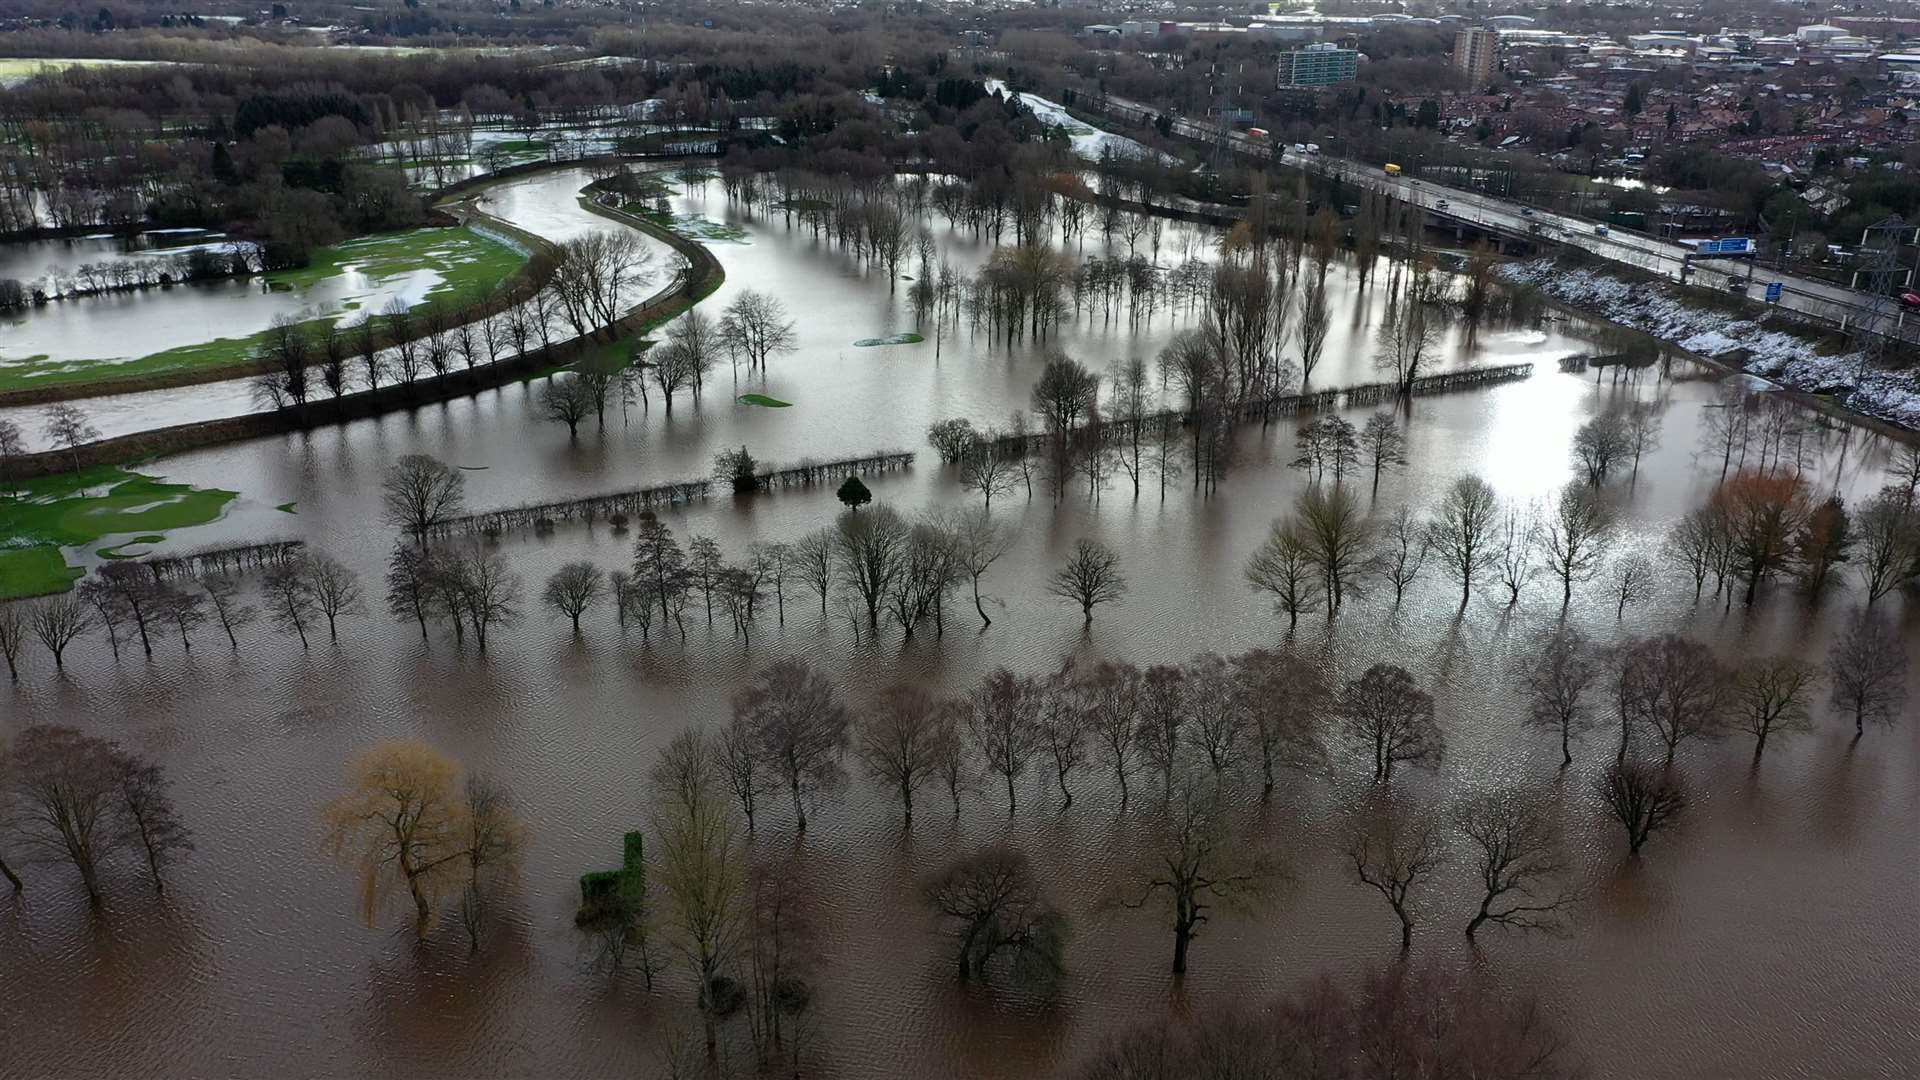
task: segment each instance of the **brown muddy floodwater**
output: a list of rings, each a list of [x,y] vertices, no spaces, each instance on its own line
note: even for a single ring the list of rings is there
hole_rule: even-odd
[[[233,654],[213,644],[116,661],[94,640],[58,679],[41,655],[0,699],[0,733],[52,721],[115,737],[164,763],[199,842],[158,900],[132,865],[115,866],[105,909],[92,914],[69,870],[34,867],[24,895],[0,902],[0,1076],[651,1076],[694,1018],[683,970],[649,996],[636,979],[589,974],[571,920],[579,873],[617,862],[620,832],[643,824],[648,765],[676,732],[725,719],[729,694],[760,664],[796,653],[827,671],[856,702],[896,679],[959,690],[998,665],[1041,672],[1071,653],[1153,663],[1277,643],[1285,625],[1242,581],[1245,560],[1298,490],[1290,419],[1241,433],[1239,462],[1215,498],[1200,499],[1184,478],[1159,491],[995,502],[1019,540],[986,581],[998,604],[987,632],[965,618],[903,645],[896,630],[861,644],[795,592],[780,627],[769,609],[751,644],[691,620],[689,640],[642,645],[598,609],[581,640],[533,609],[482,658],[371,615],[309,651],[259,625]],[[1462,613],[1452,586],[1434,574],[1397,611],[1379,594],[1349,604],[1334,624],[1303,618],[1302,642],[1329,651],[1344,678],[1383,658],[1405,664],[1435,691],[1449,744],[1443,768],[1395,782],[1440,799],[1524,780],[1559,792],[1575,864],[1591,893],[1565,939],[1489,934],[1476,957],[1459,933],[1474,900],[1464,867],[1452,866],[1426,895],[1413,954],[1537,994],[1593,1077],[1902,1077],[1920,1063],[1919,897],[1920,722],[1852,737],[1821,703],[1817,731],[1771,748],[1759,769],[1741,738],[1682,750],[1695,813],[1632,865],[1588,790],[1610,742],[1597,735],[1562,779],[1553,740],[1522,727],[1512,669],[1560,615],[1544,583],[1510,611],[1487,589]],[[1119,812],[1107,778],[1089,770],[1069,812],[1035,773],[1013,819],[991,792],[903,831],[889,797],[860,780],[818,810],[804,840],[776,812],[754,842],[761,858],[790,857],[823,903],[814,1076],[1005,1078],[1062,1075],[1118,1025],[1293,989],[1322,972],[1348,979],[1396,957],[1395,920],[1377,896],[1348,882],[1336,852],[1339,805],[1363,774],[1344,758],[1349,784],[1290,778],[1269,807],[1242,806],[1243,821],[1286,858],[1291,882],[1267,908],[1206,926],[1183,986],[1168,981],[1170,935],[1152,913],[1103,914],[1096,905],[1137,850],[1148,809]],[[397,454],[425,451],[469,469],[469,504],[481,508],[702,474],[716,449],[743,443],[774,462],[895,446],[924,451],[914,470],[871,480],[876,498],[911,512],[967,498],[922,445],[927,423],[955,414],[990,424],[1023,404],[1039,365],[1035,349],[995,350],[965,334],[915,346],[853,348],[853,340],[912,329],[907,294],[810,235],[733,214],[714,186],[675,207],[744,226],[747,243],[714,245],[729,274],[713,311],[744,287],[776,293],[800,321],[801,348],[749,388],[795,403],[782,411],[737,405],[726,369],[702,406],[634,413],[570,442],[519,385],[408,415],[177,456],[150,471],[243,493],[225,521],[177,536],[182,545],[294,534],[350,562],[375,589],[392,536],[379,523],[377,481]],[[1592,326],[1560,321],[1449,340],[1447,364],[1536,361],[1529,381],[1413,402],[1407,420],[1414,467],[1382,483],[1375,511],[1429,502],[1461,471],[1479,471],[1504,497],[1537,498],[1571,477],[1567,448],[1578,423],[1623,395],[1662,403],[1662,439],[1631,481],[1615,481],[1635,549],[1658,559],[1665,528],[1704,496],[1719,471],[1696,451],[1712,375],[1686,362],[1622,386],[1556,371],[1556,358],[1592,350]],[[395,736],[415,736],[509,783],[533,832],[524,874],[475,956],[451,919],[418,945],[397,908],[370,930],[358,920],[352,874],[320,852],[316,808],[338,791],[350,755]],[[1064,981],[1048,1000],[959,989],[917,891],[918,878],[964,847],[1005,836],[1028,850],[1074,922]],[[1702,603],[1671,573],[1656,601],[1616,618],[1597,584],[1577,597],[1570,617],[1600,641],[1670,629],[1709,639],[1727,658],[1782,651],[1819,659],[1860,593],[1851,583],[1814,603],[1778,587],[1750,612]],[[821,489],[715,501],[666,516],[678,535],[713,534],[730,555],[828,523],[839,506]],[[1119,551],[1133,589],[1082,635],[1079,617],[1042,594],[1041,581],[1080,537],[1096,537]],[[603,527],[564,526],[547,536],[509,535],[500,546],[532,587],[564,560],[624,564],[629,542]],[[1879,486],[1888,446],[1864,430],[1826,431],[1813,484],[1859,499]],[[1366,342],[1377,295],[1336,270],[1341,315],[1321,382],[1337,386],[1370,378]],[[1095,368],[1156,351],[1182,325],[1163,313],[1144,329],[1097,322],[1065,328],[1059,343]],[[555,172],[495,192],[495,213],[562,229],[583,176]],[[985,256],[971,236],[941,236],[956,266]],[[1161,261],[1205,237],[1168,225]],[[1907,600],[1884,601],[1920,650]]]

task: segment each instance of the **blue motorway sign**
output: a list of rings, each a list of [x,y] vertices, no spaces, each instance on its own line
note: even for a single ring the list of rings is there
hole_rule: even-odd
[[[1765,300],[1769,303],[1778,303],[1782,297],[1783,287],[1781,282],[1776,281],[1767,283],[1765,294]]]
[[[1754,243],[1749,237],[1700,240],[1695,250],[1697,254],[1703,256],[1733,256],[1754,254],[1755,248]]]

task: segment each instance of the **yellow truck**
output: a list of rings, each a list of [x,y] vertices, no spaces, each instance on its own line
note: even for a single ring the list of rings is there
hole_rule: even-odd
[[[1383,172],[1388,176],[1398,176],[1402,174],[1402,169],[1398,164],[1392,163],[1385,163]]]

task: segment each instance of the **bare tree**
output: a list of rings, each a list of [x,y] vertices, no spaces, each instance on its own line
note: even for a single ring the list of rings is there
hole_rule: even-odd
[[[1474,797],[1454,811],[1455,826],[1468,841],[1470,858],[1482,893],[1480,903],[1464,932],[1470,940],[1484,924],[1525,931],[1560,932],[1563,912],[1579,895],[1564,882],[1568,868],[1549,802],[1535,793],[1516,788]]]
[[[1068,785],[1069,775],[1085,761],[1087,752],[1086,741],[1088,719],[1073,685],[1075,675],[1070,664],[1050,678],[1037,683],[1031,701],[1039,745],[1053,765],[1057,785],[1063,797],[1062,809],[1071,808],[1074,794]]]
[[[422,544],[428,532],[460,512],[464,506],[464,475],[429,455],[409,454],[401,457],[389,469],[383,482],[383,501],[387,524],[407,530]]]
[[[1402,761],[1416,766],[1437,767],[1444,750],[1444,737],[1435,720],[1432,696],[1419,689],[1411,673],[1393,664],[1375,664],[1358,678],[1347,682],[1341,693],[1337,709],[1346,735],[1371,752],[1374,780],[1391,781],[1395,764]]]
[[[1299,294],[1299,316],[1296,334],[1300,349],[1300,367],[1303,386],[1310,383],[1312,374],[1320,359],[1329,335],[1331,324],[1331,306],[1325,284],[1324,275],[1312,275]]]
[[[1666,748],[1665,762],[1670,765],[1678,746],[1693,739],[1718,737],[1725,729],[1728,687],[1728,672],[1705,644],[1669,633],[1628,643],[1620,652],[1616,692],[1623,725],[1620,761],[1625,758],[1632,726],[1648,728]]]
[[[1370,567],[1393,587],[1396,608],[1402,601],[1406,590],[1416,581],[1431,549],[1430,530],[1411,507],[1403,506],[1398,508],[1379,533],[1380,543],[1370,562]]]
[[[804,536],[794,544],[794,563],[802,579],[817,595],[820,601],[822,618],[827,617],[827,604],[835,582],[838,557],[838,533],[833,529],[821,529]]]
[[[1574,735],[1589,729],[1596,723],[1592,708],[1591,697],[1595,681],[1601,673],[1601,666],[1595,659],[1585,637],[1576,629],[1563,629],[1545,642],[1525,673],[1529,702],[1528,723],[1558,732],[1563,754],[1562,770],[1572,763],[1570,744]]]
[[[783,659],[763,670],[751,686],[734,696],[734,714],[747,718],[762,760],[790,792],[799,832],[807,829],[806,803],[837,787],[845,780],[842,760],[850,742],[849,719],[830,682],[798,659]]]
[[[1637,856],[1644,843],[1655,833],[1674,826],[1688,805],[1688,799],[1680,778],[1673,770],[1630,760],[1611,764],[1596,780],[1596,791],[1609,812],[1624,828],[1628,836],[1630,855]]]
[[[313,610],[326,618],[330,640],[337,640],[337,620],[340,615],[361,612],[364,607],[357,573],[333,557],[321,552],[307,552],[300,557],[296,571],[304,578],[306,593],[310,598]]]
[[[549,379],[542,388],[539,399],[541,414],[548,419],[568,426],[570,440],[577,437],[577,426],[595,411],[594,397],[585,379],[575,374],[562,374]]]
[[[459,817],[455,843],[462,851],[460,862],[464,875],[460,912],[471,948],[477,950],[490,895],[518,877],[524,853],[526,828],[517,816],[510,792],[490,778],[479,774],[469,774],[464,785],[464,808]]]
[[[1634,451],[1624,414],[1616,410],[1610,410],[1588,420],[1576,431],[1572,446],[1573,458],[1586,474],[1589,484],[1596,487],[1604,483],[1610,471]]]
[[[1165,902],[1175,940],[1171,969],[1175,976],[1185,975],[1191,945],[1216,908],[1249,910],[1265,898],[1278,870],[1263,854],[1238,841],[1229,830],[1224,812],[1215,797],[1200,794],[1192,782],[1186,783],[1172,804],[1147,862],[1138,876],[1137,894],[1119,898],[1122,906],[1140,909],[1157,896]]]
[[[230,647],[237,649],[236,629],[254,621],[259,613],[257,608],[241,599],[238,584],[233,578],[217,576],[205,579],[202,583],[209,603],[230,642]]]
[[[1231,661],[1236,693],[1235,711],[1249,717],[1260,751],[1263,783],[1262,799],[1270,798],[1276,783],[1276,774],[1281,768],[1317,772],[1324,768],[1326,753],[1319,731],[1325,717],[1334,711],[1335,698],[1329,664],[1321,657],[1290,648],[1275,651],[1255,648]]]
[[[980,588],[980,579],[990,567],[1010,550],[1013,540],[1012,531],[989,516],[983,507],[980,511],[965,511],[946,519],[944,527],[949,543],[949,553],[957,570],[969,578],[977,612],[983,620],[983,628],[990,625],[992,621],[985,611]]]
[[[119,773],[120,843],[142,854],[157,892],[164,892],[163,870],[185,852],[193,850],[192,833],[181,820],[170,793],[170,782],[159,766],[131,754],[114,751]]]
[[[671,743],[653,769],[655,853],[653,870],[672,918],[674,945],[694,971],[710,1060],[718,1055],[718,1024],[723,1006],[717,995],[726,991],[719,977],[736,960],[748,926],[750,899],[746,879],[747,844],[712,775],[709,755],[697,732],[685,732]]]
[[[1456,480],[1440,503],[1428,525],[1428,539],[1431,550],[1462,588],[1462,609],[1468,601],[1474,581],[1483,577],[1496,565],[1499,552],[1497,540],[1499,502],[1490,486],[1480,477],[1469,474]]]
[[[1524,588],[1530,583],[1539,570],[1534,561],[1540,530],[1533,508],[1510,502],[1502,511],[1497,525],[1495,542],[1498,548],[1495,567],[1499,583],[1509,591],[1508,607],[1516,605]]]
[[[1037,980],[1051,979],[1062,970],[1066,919],[1046,898],[1024,853],[1003,842],[992,844],[960,857],[925,882],[922,889],[927,905],[944,921],[954,942],[956,970],[961,983],[986,978],[991,964],[1002,954],[1010,954],[1015,975]]]
[[[923,688],[902,684],[887,688],[862,716],[856,747],[857,755],[869,778],[892,789],[901,800],[906,825],[911,826],[914,793],[937,776],[941,738],[941,702]]]
[[[1725,518],[1717,507],[1710,505],[1690,511],[1670,532],[1666,549],[1670,556],[1680,562],[1695,583],[1694,602],[1698,603],[1707,577],[1712,573],[1722,584],[1730,566],[1730,550]]]
[[[1299,536],[1305,543],[1309,559],[1320,574],[1330,619],[1342,604],[1348,590],[1357,586],[1369,551],[1372,531],[1355,498],[1343,487],[1314,484],[1302,491],[1295,504]]]
[[[1374,413],[1360,431],[1359,442],[1361,461],[1369,468],[1372,479],[1372,490],[1376,495],[1382,472],[1404,468],[1408,463],[1406,453],[1406,440],[1392,413]]]
[[[1440,344],[1444,328],[1440,315],[1416,298],[1410,297],[1390,305],[1376,335],[1375,366],[1389,373],[1402,395],[1410,393],[1415,382],[1424,372],[1426,364]]]
[[[1616,602],[1616,621],[1623,619],[1625,607],[1639,605],[1651,599],[1657,590],[1657,577],[1652,563],[1642,555],[1628,554],[1615,561],[1612,585],[1612,595]]]
[[[1421,911],[1415,894],[1446,861],[1441,836],[1441,817],[1434,809],[1405,798],[1380,797],[1351,815],[1345,831],[1344,851],[1355,880],[1379,892],[1389,904],[1400,923],[1402,952],[1410,950],[1414,923]]]
[[[565,564],[548,578],[542,594],[542,603],[557,614],[569,618],[575,635],[581,632],[580,620],[585,613],[605,592],[605,574],[589,561],[576,561]]]
[[[725,310],[720,325],[719,336],[731,353],[747,361],[750,372],[756,368],[764,375],[768,361],[772,356],[794,351],[798,341],[794,320],[788,318],[783,304],[772,296],[750,289],[743,290]]]
[[[21,601],[0,602],[0,652],[7,664],[11,681],[19,682],[19,658],[27,637],[30,632],[30,620],[27,605]]]
[[[270,568],[263,577],[261,589],[269,616],[282,631],[291,630],[296,633],[304,649],[309,644],[304,628],[317,612],[311,583],[299,559]]]
[[[34,724],[20,731],[9,748],[3,770],[14,806],[13,837],[34,862],[70,862],[80,875],[91,902],[97,906],[102,899],[99,871],[101,861],[126,841],[124,780],[127,776],[127,757],[115,744],[65,727]],[[164,797],[164,787],[145,793]]]
[[[45,597],[32,601],[27,609],[27,621],[35,637],[51,654],[58,669],[63,669],[64,652],[70,644],[94,625],[94,620],[83,601],[75,595],[70,593]]]
[[[834,537],[836,575],[864,605],[870,629],[877,628],[879,611],[899,578],[912,531],[891,507],[880,505],[863,515],[851,509],[840,515]]]
[[[101,434],[82,409],[70,402],[59,402],[47,407],[43,415],[44,433],[49,443],[57,449],[67,449],[74,470],[80,469],[79,447],[102,438]]]
[[[1015,489],[1020,479],[1017,465],[993,444],[994,433],[990,432],[960,457],[960,481],[963,489],[980,493],[983,498],[983,508],[990,510],[991,502],[995,496],[1009,494]]]
[[[108,562],[96,569],[96,578],[106,603],[95,602],[96,610],[111,636],[113,631],[111,610],[133,619],[146,656],[153,655],[147,624],[160,615],[160,586],[148,568],[137,561]]]
[[[1914,565],[1920,560],[1920,531],[1909,508],[1910,494],[1897,487],[1889,487],[1876,494],[1858,513],[1858,532],[1861,550],[1856,566],[1870,605],[1904,582],[1911,579]]]
[[[1206,653],[1195,657],[1184,666],[1180,704],[1193,714],[1185,725],[1192,747],[1218,784],[1243,764],[1248,751],[1247,742],[1253,736],[1252,717],[1244,707],[1245,699],[1231,669],[1218,654]]]
[[[1126,807],[1130,794],[1128,779],[1139,759],[1143,718],[1143,682],[1140,670],[1128,663],[1103,661],[1081,675],[1073,687],[1090,738],[1104,754],[1120,789],[1122,808]]]
[[[1762,756],[1770,735],[1813,731],[1808,705],[1819,680],[1819,668],[1793,656],[1780,655],[1748,659],[1735,669],[1732,682],[1735,699],[1733,710],[1735,725],[1755,737],[1755,760]]]
[[[1829,653],[1830,703],[1853,717],[1857,739],[1862,736],[1867,720],[1892,728],[1897,721],[1906,699],[1906,654],[1901,642],[1885,618],[1865,610],[1857,615]]]
[[[1118,566],[1118,556],[1110,549],[1096,541],[1080,539],[1066,562],[1048,581],[1047,592],[1066,602],[1078,604],[1083,612],[1085,625],[1090,626],[1094,608],[1101,603],[1119,602],[1127,588],[1127,583]]]
[[[439,564],[434,581],[440,604],[458,631],[462,621],[474,634],[478,649],[484,654],[491,629],[518,621],[522,582],[499,552],[487,550],[480,541],[474,540],[451,548],[438,556]]]
[[[1270,593],[1281,610],[1288,615],[1290,631],[1296,628],[1299,615],[1317,610],[1322,602],[1324,576],[1313,557],[1310,545],[1297,522],[1281,519],[1275,521],[1267,538],[1251,557],[1245,571],[1246,578],[1255,590]]]
[[[1546,569],[1563,584],[1563,608],[1569,604],[1574,584],[1591,580],[1603,562],[1605,549],[1613,530],[1613,518],[1600,493],[1590,486],[1572,482],[1557,493],[1547,505],[1538,536]]]
[[[1025,771],[1033,755],[1039,748],[1039,736],[1034,722],[1032,700],[1036,692],[1031,680],[1001,668],[989,674],[971,694],[968,716],[968,736],[990,772],[1004,778],[1011,815],[1016,809],[1015,782]]]

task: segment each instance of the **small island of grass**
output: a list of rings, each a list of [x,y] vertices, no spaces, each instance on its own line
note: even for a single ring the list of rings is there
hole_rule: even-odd
[[[855,347],[870,347],[891,345],[914,344],[923,342],[924,338],[919,334],[908,332],[881,338],[865,338],[857,340],[853,343]]]
[[[792,403],[762,394],[750,393],[738,396],[738,401],[744,404],[773,408],[790,408]]]

